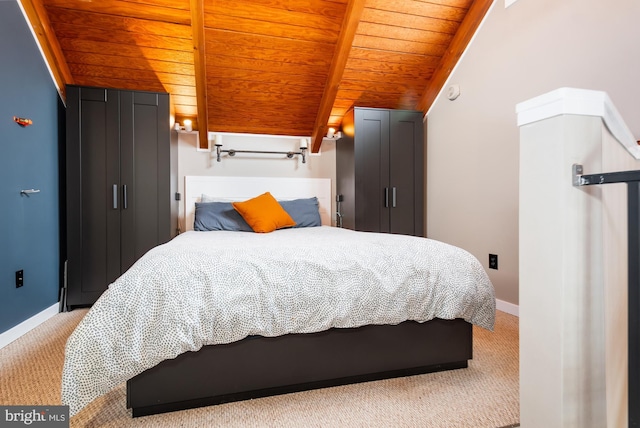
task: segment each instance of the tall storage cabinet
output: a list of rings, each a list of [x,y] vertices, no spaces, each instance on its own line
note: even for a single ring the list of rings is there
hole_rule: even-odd
[[[355,107],[344,117],[342,128],[345,136],[336,142],[336,189],[339,200],[339,214],[336,220],[344,227],[354,230],[424,236],[424,152],[422,112],[416,111],[363,108]]]
[[[67,245],[66,288],[66,308],[90,305],[123,273],[140,257],[150,249],[171,239],[177,224],[178,206],[174,196],[177,189],[177,135],[170,130],[169,94],[72,86],[67,86],[66,149]]]

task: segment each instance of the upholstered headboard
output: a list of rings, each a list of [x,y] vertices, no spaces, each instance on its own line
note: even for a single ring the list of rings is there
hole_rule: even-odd
[[[252,198],[266,192],[270,192],[276,199],[285,200],[314,197],[318,197],[320,214],[323,225],[331,225],[331,180],[327,178],[295,178],[273,177],[240,177],[218,176],[185,176],[185,195],[184,202],[185,224],[186,230],[193,230],[195,207],[195,203],[200,201],[202,194],[217,198],[240,201]]]

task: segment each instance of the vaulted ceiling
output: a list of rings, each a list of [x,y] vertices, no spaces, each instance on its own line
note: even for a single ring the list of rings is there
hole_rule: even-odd
[[[493,0],[39,0],[19,0],[39,41],[63,98],[66,84],[171,93],[172,111],[176,120],[193,119],[200,136],[199,144],[206,145],[206,131],[304,136],[312,136],[312,151],[317,151],[329,126],[338,129],[345,113],[354,106],[420,110],[427,112]]]

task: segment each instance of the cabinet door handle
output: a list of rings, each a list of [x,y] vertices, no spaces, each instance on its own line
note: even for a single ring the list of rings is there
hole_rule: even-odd
[[[389,205],[389,190],[386,186],[384,189],[384,206],[386,209]]]
[[[113,196],[113,209],[118,209],[118,188],[117,184],[113,184],[112,190]]]
[[[123,208],[126,209],[128,208],[128,204],[127,189],[127,185],[123,185]]]
[[[342,194],[338,194],[340,195],[336,195],[336,206],[337,204],[336,213],[336,225],[338,228],[342,228],[343,220],[343,218],[341,212],[341,202],[342,202],[344,198]]]
[[[392,190],[392,207],[395,208],[396,206],[396,187],[393,187]]]

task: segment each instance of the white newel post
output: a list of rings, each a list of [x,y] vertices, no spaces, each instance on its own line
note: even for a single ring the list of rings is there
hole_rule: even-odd
[[[519,213],[520,279],[520,419],[522,428],[596,428],[625,426],[626,417],[626,227],[620,228],[621,221],[626,223],[626,197],[624,185],[576,187],[572,186],[572,164],[582,164],[585,174],[640,168],[633,156],[640,158],[640,149],[604,92],[562,88],[517,105],[520,134],[520,194]]]

